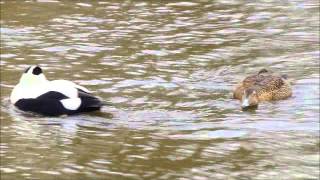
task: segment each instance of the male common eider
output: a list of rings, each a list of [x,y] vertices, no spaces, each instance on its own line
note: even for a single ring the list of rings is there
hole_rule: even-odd
[[[10,99],[11,103],[13,104],[21,110],[33,112],[48,116],[69,115],[82,112],[86,112],[99,110],[103,104],[99,99],[90,94],[89,90],[70,81],[64,80],[58,80],[48,81],[44,75],[41,68],[38,66],[29,66],[22,75],[18,84],[14,88],[11,94]]]
[[[242,109],[245,110],[251,108],[257,108],[259,102],[264,101],[279,100],[289,98],[292,94],[292,89],[286,75],[279,75],[265,69],[261,69],[258,73],[247,77],[235,88],[233,95],[234,98],[240,100]]]

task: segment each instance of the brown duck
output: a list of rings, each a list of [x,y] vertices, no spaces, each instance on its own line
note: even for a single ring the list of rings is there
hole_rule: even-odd
[[[245,110],[249,108],[257,108],[259,103],[259,102],[266,101],[286,99],[292,95],[292,89],[286,75],[279,75],[272,72],[266,69],[262,69],[256,74],[249,76],[242,81],[235,89],[233,93],[233,98],[241,100],[241,107]]]

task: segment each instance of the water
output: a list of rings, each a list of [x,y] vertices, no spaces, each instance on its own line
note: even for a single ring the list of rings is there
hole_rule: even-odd
[[[318,179],[319,169],[319,2],[315,0],[301,1],[262,1],[251,2],[218,0],[213,2],[197,1],[117,1],[80,3],[71,1],[39,0],[35,1],[1,1],[1,179],[227,179]],[[110,107],[104,107],[101,112],[66,117],[48,118],[18,111],[8,103],[9,95],[24,69],[33,63],[42,66],[48,79],[67,79],[87,87],[103,99],[112,103]],[[289,75],[293,84],[293,97],[284,101],[262,103],[256,112],[241,112],[238,101],[231,99],[234,86],[247,75],[254,73],[263,67]]]

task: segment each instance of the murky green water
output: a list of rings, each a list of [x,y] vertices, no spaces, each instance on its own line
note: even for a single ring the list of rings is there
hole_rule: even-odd
[[[39,1],[1,1],[1,179],[227,179],[318,179],[319,171],[319,6],[318,0],[264,1],[248,2],[219,0],[210,2],[168,1],[117,1],[81,3],[73,1]],[[8,96],[24,69],[30,64],[38,64],[44,67],[48,79],[65,79],[74,81],[92,90],[103,99],[112,102],[112,106],[103,108],[101,113],[96,113],[59,118],[47,118],[18,112],[8,102]],[[261,104],[257,112],[241,112],[237,101],[231,99],[232,89],[240,80],[264,67],[287,74],[293,79],[294,96],[287,100]]]

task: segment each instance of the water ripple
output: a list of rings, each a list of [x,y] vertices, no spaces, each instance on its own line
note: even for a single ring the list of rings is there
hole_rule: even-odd
[[[220,0],[213,2],[159,2],[103,1],[81,2],[46,0],[32,1],[1,1],[1,66],[1,142],[0,146],[1,166],[1,179],[47,178],[100,179],[107,177],[111,179],[244,179],[255,177],[259,179],[316,179],[319,172],[319,27],[319,1],[265,1],[249,2]],[[67,79],[87,87],[104,100],[111,103],[99,112],[75,116],[49,118],[19,111],[8,103],[8,96],[24,70],[29,64],[38,64],[42,66],[48,79]],[[238,101],[232,99],[232,91],[235,85],[245,77],[262,68],[268,68],[288,75],[292,82],[293,97],[282,101],[261,103],[258,110],[253,112],[242,112]]]

